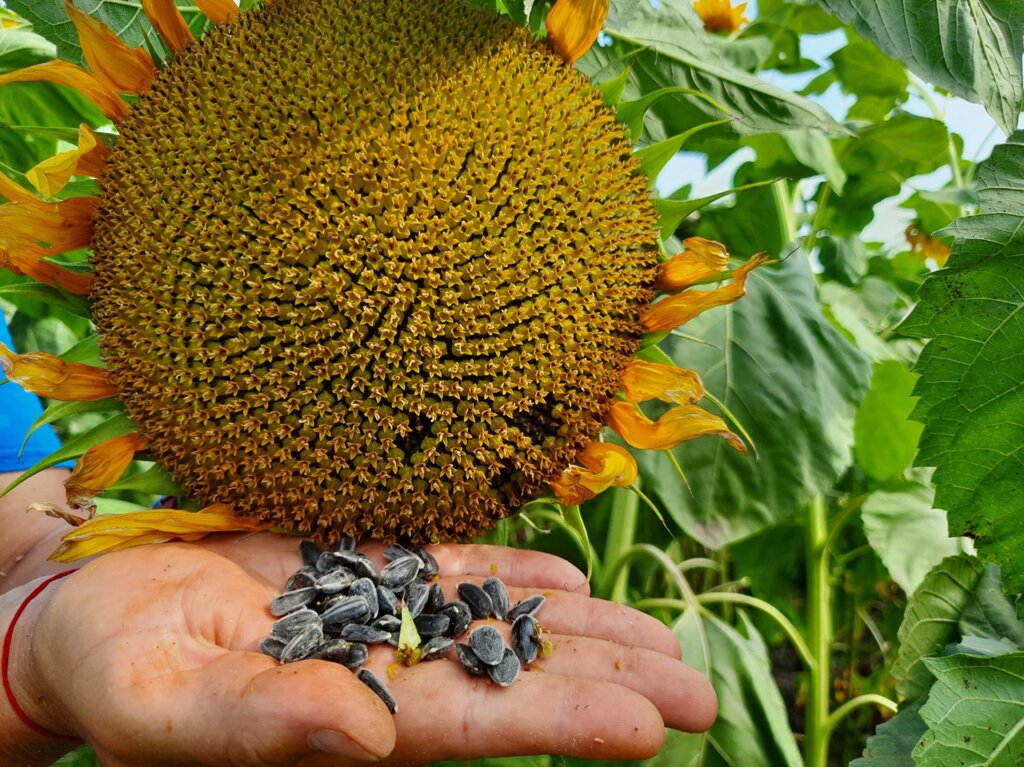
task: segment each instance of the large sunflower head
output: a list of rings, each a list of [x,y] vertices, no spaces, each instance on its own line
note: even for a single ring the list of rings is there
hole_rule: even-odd
[[[6,75],[3,81],[48,80],[77,87],[110,116],[118,134],[110,146],[85,128],[78,148],[28,173],[39,195],[5,178],[0,187],[0,264],[91,300],[105,369],[0,349],[0,366],[29,389],[60,399],[118,397],[134,427],[88,450],[69,481],[69,502],[83,508],[144,449],[198,502],[249,520],[333,540],[342,535],[430,541],[473,536],[550,487],[567,503],[577,503],[611,484],[631,483],[636,468],[628,451],[596,440],[607,422],[634,447],[662,447],[699,434],[718,433],[742,447],[719,419],[695,407],[703,392],[696,375],[634,359],[644,333],[671,328],[704,309],[739,297],[750,261],[728,286],[707,292],[687,289],[725,269],[729,258],[716,244],[693,240],[684,254],[660,265],[657,221],[645,178],[616,115],[570,64],[594,41],[607,3],[560,0],[547,20],[552,45],[537,44],[526,30],[461,0],[398,4],[387,0],[278,0],[241,15],[225,0],[198,3],[219,26],[195,41],[172,1],[147,0],[142,4],[172,53],[162,68],[68,3],[90,71],[59,61]],[[72,174],[99,176],[99,197],[53,201]],[[48,257],[83,245],[91,247],[91,275],[69,271]],[[633,403],[656,397],[676,404],[659,422],[649,421]],[[674,294],[650,305],[658,290]]]

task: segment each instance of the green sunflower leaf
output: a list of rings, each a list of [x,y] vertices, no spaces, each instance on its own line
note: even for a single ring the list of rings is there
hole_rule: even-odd
[[[32,23],[35,32],[55,44],[60,58],[83,65],[84,60],[76,31],[64,7],[64,0],[6,0],[6,6]],[[143,12],[141,0],[76,0],[76,7],[108,25],[119,37],[132,47],[141,46],[147,49],[163,50],[162,42]],[[176,0],[176,4],[194,33],[202,30],[208,22],[191,0]]]
[[[939,652],[948,644],[961,638],[958,626],[959,618],[981,578],[985,567],[975,558],[962,554],[945,559],[929,572],[910,599],[898,635],[900,646],[892,672],[897,681],[897,690],[907,699],[914,700],[925,694],[932,685],[932,676],[924,662],[926,658]]]
[[[740,454],[719,438],[706,437],[685,443],[674,450],[689,479],[693,492],[689,492],[666,457],[646,450],[638,455],[646,490],[688,534],[714,549],[753,534],[790,516],[814,495],[829,488],[850,463],[854,413],[867,388],[871,370],[870,362],[826,320],[817,299],[815,281],[806,256],[799,251],[785,258],[778,268],[763,267],[751,273],[746,297],[732,305],[707,312],[683,327],[682,332],[708,342],[698,344],[672,334],[660,345],[678,365],[698,371],[707,389],[724,403],[749,432],[758,447],[760,458]]]
[[[153,495],[168,496],[181,495],[181,489],[168,472],[155,465],[144,471],[137,472],[124,477],[107,489],[113,491],[134,491]]]
[[[940,658],[927,658],[925,663],[936,681],[919,713],[929,728],[913,751],[916,767],[948,767],[952,765],[984,765],[988,767],[1018,767],[1024,763],[1024,652],[1015,652],[991,657],[980,657],[963,654]]]
[[[904,63],[915,73],[936,85],[970,101],[981,103],[1007,133],[1015,129],[1021,108],[1022,78],[1021,60],[1024,53],[1024,5],[1016,0],[940,0],[934,3],[915,0],[822,0],[822,5],[876,44],[888,55]]]
[[[88,431],[70,439],[60,448],[35,464],[24,472],[0,493],[2,497],[34,475],[59,463],[79,457],[92,447],[113,438],[134,432],[137,426],[125,415],[119,414]]]
[[[99,400],[82,402],[71,402],[55,401],[51,403],[37,419],[33,422],[25,436],[23,447],[31,435],[40,428],[64,418],[85,413],[94,413],[122,411],[123,407],[117,397],[110,397]]]
[[[27,30],[15,28],[16,29],[5,29],[0,37],[0,72],[8,72],[47,61],[56,57],[56,50],[54,46],[41,36]]]
[[[924,700],[918,700],[906,706],[901,706],[899,711],[892,719],[879,725],[874,735],[869,737],[862,757],[851,762],[850,767],[916,767],[911,755],[915,745],[928,729],[919,712]]]
[[[88,318],[92,315],[88,300],[83,296],[73,295],[49,286],[33,282],[19,282],[0,286],[0,298],[11,300],[16,304],[19,298],[43,302],[81,317]]]
[[[910,467],[916,452],[923,425],[908,419],[916,401],[911,395],[917,376],[906,369],[900,361],[886,360],[875,364],[871,387],[857,412],[854,425],[854,447],[858,462],[867,474],[881,482],[898,478]]]
[[[1019,481],[1024,469],[1024,352],[1024,132],[1017,132],[978,167],[977,180],[980,214],[956,220],[947,231],[956,238],[947,268],[929,275],[921,288],[919,305],[899,329],[908,336],[932,339],[923,351],[916,369],[922,375],[914,391],[921,398],[912,416],[925,424],[917,464],[935,467],[936,505],[949,511],[950,533],[974,538],[980,555],[1001,565],[1010,593],[1024,591],[1024,527],[1020,523]]]

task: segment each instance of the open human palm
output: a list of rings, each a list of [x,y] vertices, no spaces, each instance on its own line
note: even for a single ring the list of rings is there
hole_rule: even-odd
[[[641,759],[659,750],[666,726],[686,730],[705,729],[715,717],[715,696],[704,678],[678,661],[680,647],[672,633],[656,620],[625,607],[589,598],[584,576],[566,562],[546,554],[497,547],[448,545],[433,547],[447,597],[454,598],[456,583],[498,575],[509,585],[513,600],[541,591],[551,592],[540,616],[555,650],[507,689],[467,675],[458,662],[448,659],[399,668],[392,680],[385,673],[394,660],[390,646],[374,647],[367,665],[386,682],[400,705],[396,716],[345,667],[314,659],[282,666],[256,649],[274,619],[265,607],[300,563],[294,539],[265,534],[245,537],[225,536],[204,544],[169,544],[134,549],[98,558],[55,586],[29,618],[34,624],[22,653],[31,653],[32,672],[24,700],[29,714],[52,730],[79,734],[93,745],[106,767],[177,765],[348,765],[370,760],[396,766],[484,756],[547,753],[611,759]],[[364,547],[365,551],[380,562],[380,547]]]

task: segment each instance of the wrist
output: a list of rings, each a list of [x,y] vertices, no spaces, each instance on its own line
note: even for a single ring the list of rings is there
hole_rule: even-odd
[[[39,630],[40,619],[63,584],[63,578],[39,579],[4,594],[0,600],[0,629],[3,640],[3,694],[0,698],[0,754],[22,758],[55,758],[82,741],[75,733],[71,718],[59,696],[46,659],[45,632]]]

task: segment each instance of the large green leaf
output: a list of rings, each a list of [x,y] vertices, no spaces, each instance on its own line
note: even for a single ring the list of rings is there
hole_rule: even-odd
[[[23,29],[4,29],[0,34],[0,72],[7,72],[47,61],[56,56],[56,48],[44,38],[30,31]]]
[[[742,538],[790,516],[812,496],[828,488],[851,463],[853,414],[867,386],[871,368],[867,361],[822,315],[806,256],[795,251],[777,269],[763,268],[754,272],[748,284],[748,295],[733,305],[706,313],[687,325],[683,332],[708,342],[700,345],[671,335],[660,344],[679,365],[699,371],[708,390],[725,403],[751,433],[761,457],[743,456],[718,439],[702,438],[675,449],[692,487],[692,496],[663,455],[647,453],[640,456],[647,488],[660,499],[662,507],[692,536],[714,548]]]
[[[724,107],[733,120],[732,127],[741,133],[755,133],[812,127],[838,136],[846,132],[820,105],[769,83],[749,73],[732,61],[734,43],[728,44],[706,33],[690,3],[685,0],[663,0],[656,9],[646,0],[613,5],[605,30],[616,43],[608,48],[595,47],[581,62],[582,70],[602,80],[617,74],[615,65],[631,67],[634,82],[639,92],[626,93],[630,98],[671,86],[680,86],[697,90]],[[664,98],[651,111],[648,126],[654,139],[664,139],[712,119],[720,119],[722,114],[707,104],[683,95]]]
[[[929,728],[913,752],[916,767],[948,767],[955,765],[966,767],[1020,767],[1024,762],[1024,652],[1015,652],[992,657],[961,655],[927,659],[926,664],[936,680],[920,713]]]
[[[977,169],[980,214],[956,220],[949,230],[956,238],[948,267],[931,275],[922,286],[919,305],[900,329],[909,336],[933,338],[922,353],[917,369],[922,376],[914,392],[921,397],[913,417],[925,423],[917,464],[935,466],[936,505],[949,511],[950,533],[975,538],[980,555],[1001,564],[1009,592],[1024,591],[1024,527],[1021,523],[1020,477],[1024,476],[1024,321],[1024,132],[1017,132]]]
[[[911,594],[917,589],[928,572],[944,558],[964,550],[966,539],[947,538],[945,513],[933,508],[933,488],[921,482],[905,482],[871,494],[863,506],[861,514],[865,533],[872,548],[885,565],[893,579],[906,593]]]
[[[1024,622],[1018,620],[1015,607],[1005,595],[999,568],[990,564],[985,569],[961,614],[958,624],[962,636],[986,639],[1006,643],[1010,649],[1024,649]]]
[[[916,744],[924,734],[927,727],[920,715],[920,710],[923,700],[918,700],[906,706],[902,706],[897,714],[890,720],[878,726],[875,735],[869,737],[862,757],[851,762],[850,767],[916,767],[912,757],[912,752]]]
[[[1007,134],[1015,129],[1021,107],[1022,79],[1021,60],[1024,53],[1024,5],[1017,0],[822,0],[822,4],[879,46],[885,53],[903,62],[915,73],[965,99],[982,103]]]
[[[77,63],[84,62],[76,31],[64,7],[64,0],[6,0],[6,5],[32,23],[35,31],[56,45],[59,57]],[[162,43],[143,12],[141,0],[76,0],[76,7],[108,25],[123,40],[131,46],[141,46],[157,50],[163,50]],[[193,31],[201,30],[207,21],[191,0],[175,0]]]
[[[869,476],[883,482],[900,477],[913,461],[923,425],[908,419],[916,401],[911,395],[917,376],[909,371],[897,360],[876,362],[870,388],[857,412],[854,425],[855,453],[859,464]]]
[[[739,613],[742,631],[729,625],[712,614],[689,611],[674,626],[688,663],[711,678],[719,703],[719,717],[708,733],[693,735],[670,732],[663,750],[658,756],[644,763],[648,767],[710,767],[720,765],[771,765],[775,767],[800,767],[802,761],[788,724],[784,702],[773,678],[766,646],[762,638],[743,612]]]
[[[900,694],[911,701],[920,697],[932,686],[932,676],[925,664],[925,659],[939,652],[948,644],[960,638],[958,620],[981,577],[984,567],[976,558],[965,555],[959,555],[944,560],[929,573],[909,601],[898,635],[900,645],[896,662],[892,670]]]

